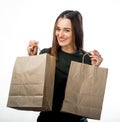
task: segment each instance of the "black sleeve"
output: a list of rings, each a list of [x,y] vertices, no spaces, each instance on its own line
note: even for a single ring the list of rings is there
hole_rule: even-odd
[[[82,51],[81,55],[82,53],[82,61],[86,64],[92,65],[91,64],[91,59],[88,52],[83,50]]]
[[[51,48],[46,48],[42,49],[39,53],[40,54],[49,53],[50,49]]]
[[[84,59],[84,63],[92,65],[91,64],[91,58],[88,56],[90,55],[86,55]]]

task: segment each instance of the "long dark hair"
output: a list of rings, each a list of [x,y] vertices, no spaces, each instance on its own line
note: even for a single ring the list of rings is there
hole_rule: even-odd
[[[73,39],[74,43],[75,41],[75,45],[77,49],[77,50],[81,50],[79,49],[83,50],[83,29],[82,14],[81,16],[80,12],[71,10],[66,10],[62,12],[57,18],[54,25],[53,38],[52,46],[51,48],[51,52],[50,50],[51,55],[55,56],[57,59],[57,53],[60,48],[59,44],[58,43],[57,39],[55,35],[56,25],[59,18],[66,18],[70,20],[72,25]]]

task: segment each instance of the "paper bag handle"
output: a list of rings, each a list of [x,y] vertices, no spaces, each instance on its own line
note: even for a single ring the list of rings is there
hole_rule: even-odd
[[[85,56],[88,55],[90,56],[91,55],[91,51],[89,52],[85,52],[85,53],[82,58],[82,63],[84,63]]]
[[[40,47],[38,45],[38,50],[41,51]]]

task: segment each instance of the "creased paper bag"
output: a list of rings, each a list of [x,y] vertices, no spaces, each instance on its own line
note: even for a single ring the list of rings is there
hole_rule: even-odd
[[[42,111],[51,110],[52,108],[53,89],[54,85],[55,66],[56,64],[55,57],[49,55],[49,54],[46,53],[44,54],[33,56],[29,56],[17,57],[14,66],[12,75],[10,88],[7,105],[9,107],[17,109],[25,110]]]
[[[99,120],[101,116],[102,107],[106,84],[107,79],[108,69],[106,68],[98,67],[87,64],[86,64],[73,61],[72,60],[69,72],[68,79],[66,87],[65,96],[63,103],[63,105],[61,111],[67,112],[78,115],[83,116],[90,118]]]

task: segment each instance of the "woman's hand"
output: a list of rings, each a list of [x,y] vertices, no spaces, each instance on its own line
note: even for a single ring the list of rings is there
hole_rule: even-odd
[[[91,50],[91,56],[90,54],[91,60],[91,64],[95,66],[100,66],[100,65],[103,60],[103,59],[100,54],[97,50],[93,50],[92,52]]]
[[[29,56],[36,55],[37,55],[38,49],[38,44],[39,42],[34,40],[30,40],[29,43],[28,47],[27,48],[28,54]]]

